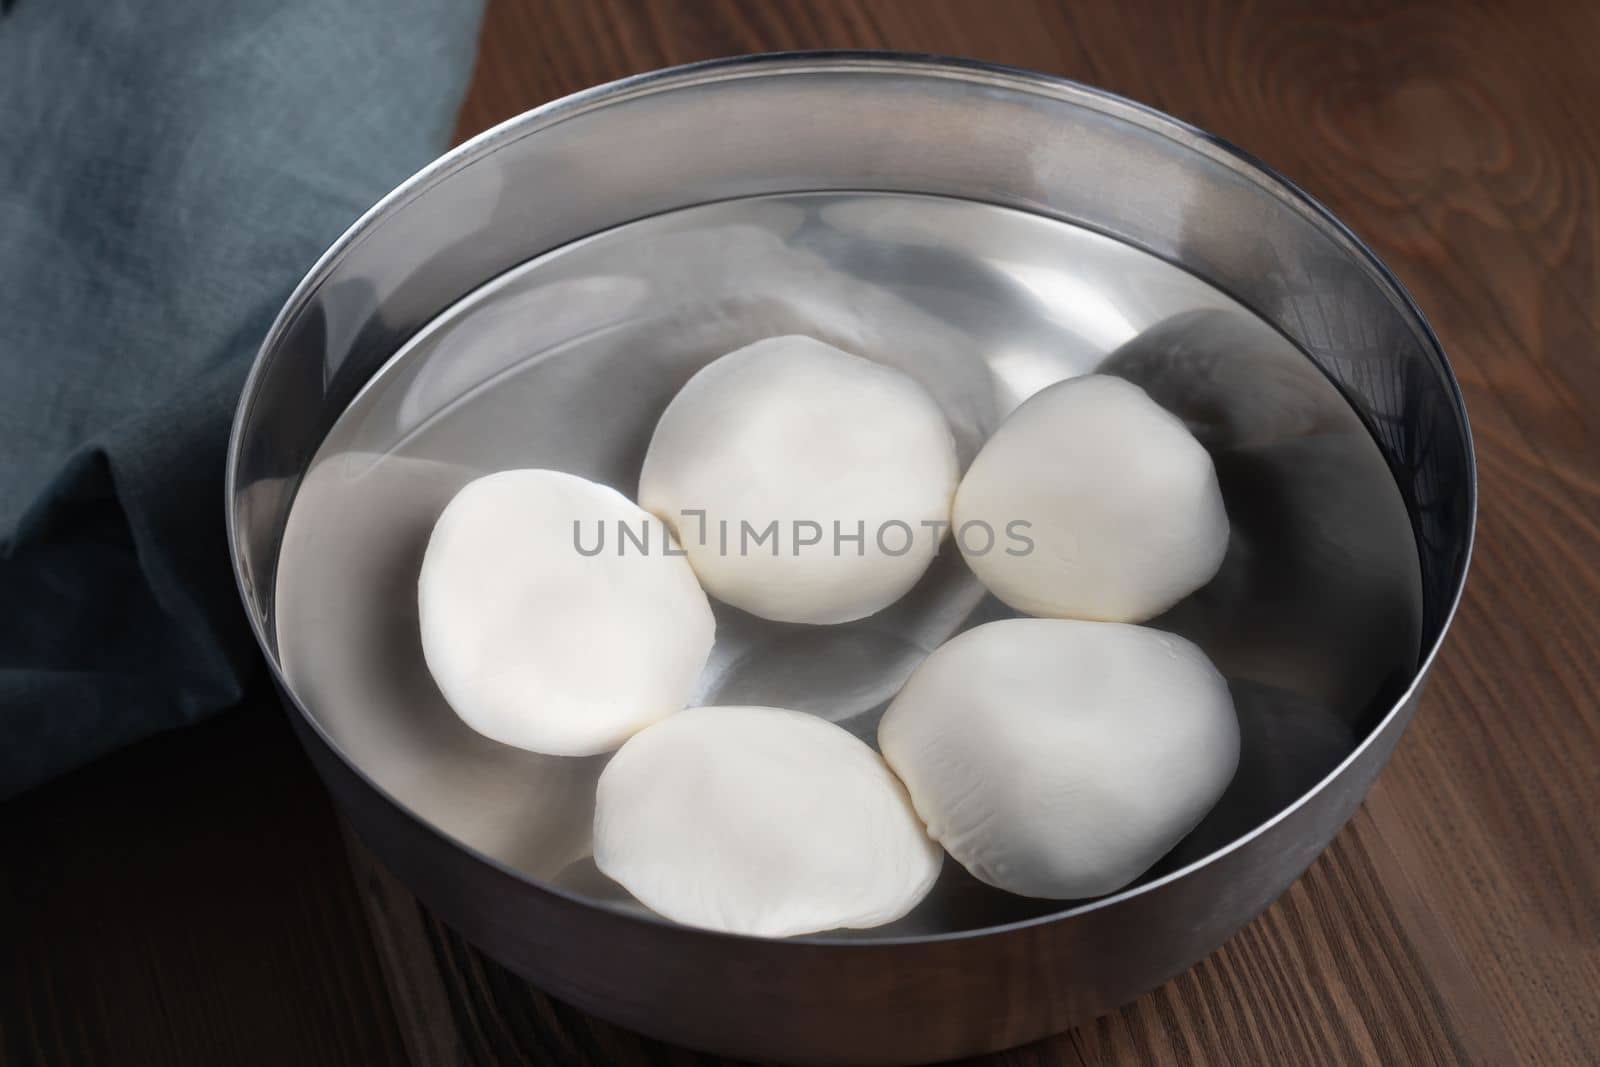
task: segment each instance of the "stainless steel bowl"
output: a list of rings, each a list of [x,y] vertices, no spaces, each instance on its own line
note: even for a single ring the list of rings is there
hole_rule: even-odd
[[[240,591],[298,732],[336,799],[366,842],[433,910],[494,956],[563,1000],[656,1037],[726,1054],[796,1062],[927,1062],[1019,1044],[1111,1010],[1187,968],[1269,904],[1304,870],[1353,812],[1409,720],[1464,583],[1475,514],[1475,471],[1462,397],[1435,338],[1399,284],[1357,239],[1295,187],[1228,145],[1144,107],[1057,78],[957,61],[870,53],[750,57],[658,72],[580,93],[514,119],[442,158],[386,198],[337,241],[297,288],[267,337],[241,400],[228,459],[228,521]],[[1189,419],[1218,457],[1223,484],[1254,487],[1228,504],[1247,558],[1161,624],[1201,635],[1230,677],[1244,716],[1278,668],[1349,708],[1335,758],[1319,763],[1264,732],[1224,805],[1174,855],[1130,889],[1092,902],[1004,904],[955,884],[929,919],[869,936],[758,940],[683,928],[594,897],[464,830],[495,799],[458,772],[485,767],[484,782],[529,771],[433,719],[441,777],[452,760],[464,787],[440,790],[423,765],[397,775],[394,751],[349,724],[385,702],[296,685],[284,648],[303,635],[299,617],[282,617],[278,578],[295,497],[333,425],[398,350],[437,342],[460,302],[481,311],[506,295],[538,291],[539,257],[611,228],[679,209],[740,199],[763,227],[762,195],[804,193],[846,208],[878,193],[923,194],[1077,224],[1184,269],[1254,315],[1217,317],[1201,309],[1140,329],[1105,368],[1132,378]],[[1215,364],[1216,355],[1255,343],[1239,322],[1267,323],[1331,398],[1297,414],[1316,425],[1291,448],[1264,454],[1250,436],[1273,389],[1270,363]],[[1378,542],[1366,536],[1387,493],[1417,551],[1365,601],[1344,598],[1338,570]],[[568,364],[550,381],[645,381],[615,402],[657,407],[704,352],[632,377],[626,346]],[[328,573],[392,551],[389,527],[350,523]],[[389,632],[370,635],[404,687],[431,687],[414,662],[403,612]],[[536,430],[549,447],[610,431],[552,401]],[[1257,670],[1259,633],[1287,628],[1327,640]],[[1321,442],[1359,438],[1375,458],[1359,479],[1332,475]],[[650,423],[620,418],[629,428],[611,458],[625,467]],[[979,246],[996,235],[968,225],[963,239]],[[1238,606],[1271,606],[1256,624]],[[326,644],[356,640],[330,624]]]

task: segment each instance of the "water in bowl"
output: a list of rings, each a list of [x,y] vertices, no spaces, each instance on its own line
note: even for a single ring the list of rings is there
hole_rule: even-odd
[[[1400,494],[1373,439],[1338,392],[1298,349],[1234,300],[1182,270],[1102,234],[1012,209],[930,196],[836,193],[761,197],[708,204],[620,226],[546,254],[479,288],[429,324],[384,366],[331,429],[296,496],[280,556],[275,609],[284,668],[293,689],[336,744],[395,799],[441,830],[505,865],[610,907],[639,909],[589,858],[594,783],[606,758],[562,759],[519,751],[475,735],[445,705],[421,661],[414,585],[432,522],[456,490],[477,475],[514,467],[554,467],[606,483],[631,496],[655,420],[681,385],[708,360],[761,337],[801,332],[907,371],[943,405],[965,464],[1012,407],[1048,383],[1095,371],[1128,377],[1185,420],[1213,454],[1233,527],[1229,553],[1217,579],[1153,623],[1196,640],[1229,679],[1242,725],[1241,769],[1218,807],[1146,879],[1207,855],[1281,811],[1343,761],[1395,699],[1416,665],[1422,608],[1416,544]],[[960,630],[1013,613],[983,592],[950,544],[910,595],[873,617],[838,627],[772,624],[718,604],[718,640],[697,701],[789,706],[827,717],[871,742],[880,712],[922,657]],[[851,935],[865,938],[973,929],[1057,911],[1060,903],[1019,898],[982,886],[949,860],[933,895],[901,922]]]

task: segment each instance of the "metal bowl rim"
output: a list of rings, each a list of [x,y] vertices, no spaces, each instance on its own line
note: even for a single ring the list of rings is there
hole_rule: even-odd
[[[1350,753],[1319,782],[1271,818],[1205,856],[1152,881],[1042,915],[1004,924],[936,934],[879,938],[844,938],[825,934],[773,939],[685,926],[655,915],[611,912],[618,922],[644,924],[708,937],[766,944],[848,949],[951,941],[1005,934],[1081,916],[1159,890],[1245,846],[1291,816],[1346,772],[1414,699],[1430,671],[1460,605],[1476,536],[1478,483],[1474,444],[1462,389],[1430,323],[1402,283],[1362,239],[1315,198],[1267,164],[1227,140],[1143,103],[1066,78],[992,62],[933,54],[875,50],[820,50],[771,52],[701,61],[629,76],[564,96],[514,116],[462,143],[412,175],[356,219],[312,265],[275,318],[251,365],[232,424],[226,458],[224,502],[229,552],[237,588],[254,634],[278,689],[319,739],[360,781],[422,829],[519,883],[589,909],[599,907],[586,897],[527,875],[443,832],[389,794],[340,748],[288,684],[260,619],[248,607],[251,600],[238,546],[234,503],[244,427],[284,333],[335,267],[386,215],[502,145],[597,108],[642,95],[746,77],[838,70],[910,74],[976,83],[985,81],[1082,105],[1085,99],[1099,102],[1101,108],[1193,149],[1211,148],[1212,158],[1244,175],[1334,237],[1399,299],[1432,359],[1457,412],[1467,470],[1468,518],[1464,549],[1448,607],[1407,688]]]

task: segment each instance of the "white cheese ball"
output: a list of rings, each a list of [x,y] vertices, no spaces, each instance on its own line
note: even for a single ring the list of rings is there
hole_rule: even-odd
[[[733,933],[779,937],[836,929],[875,927],[904,916],[930,891],[943,858],[914,812],[902,786],[871,747],[824,719],[796,711],[765,707],[719,706],[690,708],[634,736],[612,759],[599,779],[594,835],[596,865],[646,906],[679,923]]]
[[[1139,387],[1115,377],[1087,376],[1059,382],[1035,394],[1006,419],[978,454],[957,490],[952,513],[957,539],[971,568],[993,594],[1018,611],[1035,616],[1135,622],[1155,617],[1210,580],[1220,568],[1228,544],[1229,524],[1212,459],[1181,421],[1160,407]]]
[[[709,604],[684,556],[664,553],[665,527],[612,489],[576,476],[550,470],[511,470],[485,476],[466,485],[443,510],[429,539],[417,586],[422,649],[429,670],[449,705],[471,728],[498,742],[550,755],[590,755],[614,749],[635,732],[684,707],[711,650],[715,625]],[[639,535],[649,525],[649,552],[619,540],[619,522]],[[583,554],[594,548],[604,529],[604,548],[595,555]]]
[[[986,624],[960,635],[933,652],[916,671],[879,723],[879,746],[892,770],[903,780],[930,833],[976,878],[1001,889],[1031,897],[1070,899],[1108,894],[1137,878],[1188,834],[1221,797],[1239,762],[1239,729],[1227,685],[1198,647],[1174,635],[1132,625],[1064,620],[1014,619]]]
[[[724,602],[764,618],[799,623],[841,623],[876,613],[910,590],[935,556],[959,475],[955,445],[942,411],[926,390],[902,371],[855,356],[806,336],[769,337],[724,356],[694,374],[661,416],[644,461],[639,488],[640,504],[673,524],[705,589]]]

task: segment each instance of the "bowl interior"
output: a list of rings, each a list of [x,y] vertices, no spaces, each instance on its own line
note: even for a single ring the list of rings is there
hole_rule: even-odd
[[[427,527],[454,489],[482,469],[533,464],[575,471],[631,491],[654,418],[693,369],[738,344],[775,332],[804,331],[906,368],[940,399],[968,457],[1011,404],[1048,381],[1097,368],[1133,379],[1190,422],[1216,458],[1236,535],[1222,576],[1157,623],[1196,637],[1229,676],[1245,727],[1245,768],[1220,808],[1152,874],[1206,856],[1314,786],[1388,714],[1439,640],[1460,589],[1470,540],[1474,477],[1460,396],[1427,326],[1385,270],[1334,221],[1281,180],[1202,134],[1127,102],[1049,78],[946,61],[874,56],[793,56],[710,64],[603,87],[518,118],[443,159],[374,209],[310,273],[275,323],[241,402],[229,459],[229,524],[242,593],[264,650],[313,727],[374,786],[463,843],[538,880],[620,908],[630,905],[584,864],[596,760],[545,761],[478,739],[442,708],[416,652],[413,576]],[[951,632],[997,613],[949,552],[906,603],[834,633],[775,626],[725,611],[705,696],[808,706],[869,737],[874,715],[918,657]],[[949,863],[935,903],[882,934],[972,929],[1066,907],[988,893]]]
[[[335,743],[381,786],[429,823],[516,870],[612,907],[637,907],[595,869],[589,854],[595,780],[605,760],[541,757],[482,739],[451,713],[423,666],[417,628],[416,575],[432,523],[455,490],[483,472],[540,466],[582,474],[632,495],[654,422],[688,376],[715,356],[767,335],[804,332],[907,371],[942,404],[965,464],[1013,406],[1052,381],[1096,371],[1129,377],[1187,420],[1213,454],[1234,528],[1228,557],[1216,580],[1155,623],[1199,642],[1229,679],[1243,726],[1243,765],[1223,802],[1147,879],[1217,848],[1276,814],[1330,772],[1403,690],[1417,665],[1422,611],[1418,555],[1404,503],[1375,442],[1334,386],[1282,335],[1211,286],[1156,257],[1070,224],[972,201],[890,194],[814,193],[721,201],[618,227],[542,256],[472,293],[423,329],[362,390],[320,446],[290,512],[277,574],[277,639],[287,682]],[[773,623],[718,604],[718,640],[695,702],[789,706],[827,717],[874,744],[877,719],[923,656],[962,629],[1014,613],[984,591],[950,544],[908,597],[858,623],[821,627]],[[894,936],[982,928],[1061,907],[988,889],[950,862],[933,896],[903,921],[853,936]]]

